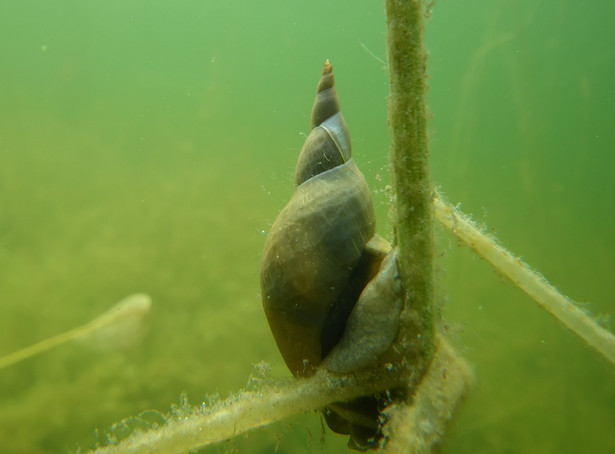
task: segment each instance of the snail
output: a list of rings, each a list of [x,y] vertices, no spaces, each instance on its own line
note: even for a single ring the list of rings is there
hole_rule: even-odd
[[[397,335],[402,302],[401,286],[397,269],[397,251],[375,233],[375,215],[367,183],[352,158],[348,128],[341,113],[331,63],[327,60],[324,64],[311,114],[311,130],[300,152],[295,173],[295,192],[274,222],[266,239],[261,265],[261,285],[263,306],[277,345],[288,367],[295,376],[310,376],[320,367],[342,375],[376,364],[395,354],[391,347]],[[326,421],[333,431],[351,435],[350,446],[359,449],[371,448],[379,437],[379,413],[385,405],[382,397],[366,396],[347,403],[334,404],[324,411]]]

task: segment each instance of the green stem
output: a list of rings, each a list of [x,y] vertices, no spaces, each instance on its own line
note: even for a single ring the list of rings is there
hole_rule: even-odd
[[[405,295],[405,309],[402,324],[405,331],[407,357],[420,371],[428,365],[435,348],[433,309],[434,290],[433,263],[434,248],[432,231],[433,217],[432,194],[433,190],[429,172],[426,109],[426,67],[427,53],[424,46],[424,24],[425,6],[423,0],[385,0],[387,31],[387,49],[390,84],[389,111],[389,124],[391,140],[390,148],[393,186],[395,197],[394,205],[396,216],[396,242],[399,248],[399,268]]]

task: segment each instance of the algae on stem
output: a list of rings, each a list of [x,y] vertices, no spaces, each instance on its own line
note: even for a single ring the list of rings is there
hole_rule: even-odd
[[[429,166],[426,107],[426,65],[427,55],[424,44],[424,19],[426,6],[422,0],[385,0],[387,31],[386,39],[390,86],[388,109],[390,136],[390,154],[394,201],[394,223],[396,231],[396,242],[399,248],[399,270],[403,288],[405,308],[400,323],[400,328],[406,338],[407,357],[419,371],[423,371],[428,365],[435,348],[433,307],[434,303],[434,258],[432,188]]]
[[[364,395],[410,383],[410,377],[404,376],[403,369],[398,370],[385,366],[380,369],[345,375],[332,374],[321,368],[313,377],[280,381],[252,391],[243,391],[211,406],[191,407],[185,404],[171,415],[164,418],[166,422],[160,426],[143,431],[137,430],[121,441],[95,450],[96,454],[156,452],[162,454],[171,454],[188,452],[222,442],[245,433],[299,414],[317,410],[333,402],[346,401]],[[392,424],[386,427],[389,432],[396,431],[401,437],[395,437],[391,446],[385,448],[385,452],[392,454],[406,452],[403,446],[416,447],[416,453],[426,453],[440,438],[458,402],[467,392],[473,378],[469,365],[452,348],[445,339],[440,339],[431,365],[416,391],[414,405],[397,407],[390,410]]]

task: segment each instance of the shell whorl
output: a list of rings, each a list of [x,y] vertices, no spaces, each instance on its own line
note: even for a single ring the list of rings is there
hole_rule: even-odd
[[[336,90],[332,66],[327,59],[324,65],[317,88],[315,101],[312,109],[311,120],[311,131],[303,146],[298,159],[295,176],[295,182],[297,186],[314,176],[348,162],[351,158],[351,145],[347,127],[340,109],[339,99]]]

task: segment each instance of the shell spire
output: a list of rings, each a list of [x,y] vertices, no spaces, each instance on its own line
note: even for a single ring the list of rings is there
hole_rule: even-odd
[[[313,129],[321,124],[326,120],[340,111],[340,105],[339,100],[335,86],[335,80],[333,72],[333,68],[328,58],[324,63],[320,79],[317,86],[316,97],[312,110],[310,127]]]
[[[317,86],[316,95],[311,114],[311,131],[300,153],[296,167],[295,182],[298,186],[310,178],[347,162],[351,157],[351,147],[348,129],[340,110],[340,104],[335,85],[332,65],[326,60],[323,67],[320,79]]]

